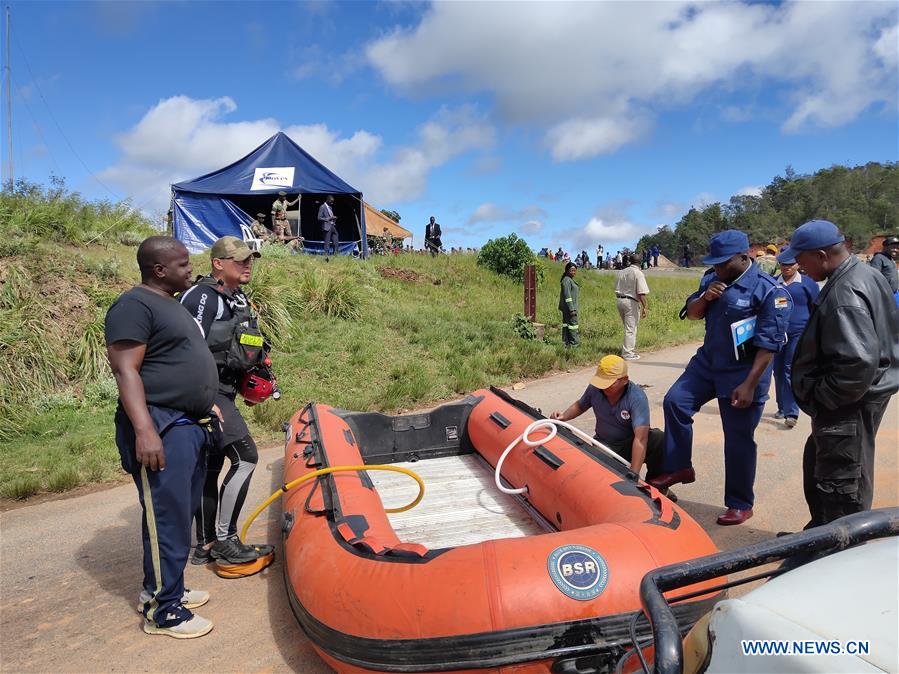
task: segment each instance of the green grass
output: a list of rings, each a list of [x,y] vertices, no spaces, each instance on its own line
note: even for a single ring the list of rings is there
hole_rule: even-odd
[[[568,351],[561,345],[558,294],[561,265],[548,264],[538,294],[538,321],[546,325],[546,342],[524,340],[515,333],[512,316],[522,311],[522,286],[477,266],[474,255],[439,257],[408,255],[363,261],[272,255],[256,263],[251,291],[266,330],[275,345],[274,365],[283,393],[283,399],[243,410],[259,443],[278,438],[281,423],[309,400],[350,409],[396,412],[449,399],[490,384],[502,385],[564,369],[592,364],[602,355],[620,350],[622,327],[615,306],[613,273],[580,272],[582,347]],[[102,326],[104,312],[118,294],[137,280],[134,248],[111,241],[99,246],[70,248],[47,242],[28,243],[28,253],[17,258],[0,258],[0,497],[24,498],[40,491],[63,491],[82,484],[122,478],[111,422],[117,392],[105,361]],[[677,318],[685,297],[697,287],[696,274],[650,275],[650,314],[639,326],[638,349],[643,351],[701,338],[702,325]],[[208,256],[194,258],[196,274],[208,271]]]

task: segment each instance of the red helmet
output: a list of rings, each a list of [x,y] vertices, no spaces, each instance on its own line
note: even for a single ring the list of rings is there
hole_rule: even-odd
[[[260,375],[257,371],[251,370],[244,375],[240,388],[240,394],[248,403],[257,404],[263,402],[273,395],[276,389],[276,384],[270,379]]]

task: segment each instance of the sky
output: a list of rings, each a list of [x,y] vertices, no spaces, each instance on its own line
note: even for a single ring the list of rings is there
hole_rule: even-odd
[[[193,178],[238,160],[280,129],[361,192],[375,207],[396,210],[420,247],[427,218],[433,214],[444,230],[444,246],[479,246],[491,238],[517,232],[535,249],[632,248],[641,235],[677,222],[689,208],[757,192],[790,165],[800,175],[827,167],[899,160],[898,4],[894,2],[671,2],[102,2],[9,2],[14,176],[45,184],[52,173],[89,199],[126,199],[158,221],[168,206],[171,182]],[[7,118],[4,81],[2,179],[9,180]]]

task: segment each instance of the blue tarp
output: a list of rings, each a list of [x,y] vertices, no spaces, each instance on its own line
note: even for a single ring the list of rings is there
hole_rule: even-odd
[[[193,254],[209,248],[216,239],[226,235],[241,236],[240,224],[248,224],[252,218],[244,208],[267,213],[278,192],[282,190],[293,196],[299,194],[336,196],[335,213],[338,217],[338,227],[341,243],[341,252],[352,252],[358,240],[363,254],[367,255],[366,234],[362,194],[324,166],[283,133],[279,132],[246,156],[230,165],[196,179],[172,184],[173,228],[174,236],[183,242]],[[301,229],[308,243],[309,252],[320,252],[321,233],[315,220],[317,202],[303,199],[301,207]]]

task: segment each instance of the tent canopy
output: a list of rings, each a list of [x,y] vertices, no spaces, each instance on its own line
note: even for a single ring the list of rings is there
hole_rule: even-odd
[[[353,252],[358,241],[363,254],[367,253],[365,217],[361,193],[323,165],[282,132],[278,132],[246,156],[227,166],[197,178],[172,185],[173,226],[175,237],[182,241],[192,253],[209,248],[215,240],[226,235],[241,236],[240,225],[249,223],[257,212],[267,215],[265,224],[270,228],[274,225],[270,220],[271,205],[279,191],[286,191],[290,201],[300,196],[298,233],[304,235],[308,252],[320,252],[322,235],[317,220],[317,210],[327,194],[335,197],[334,207],[342,252]]]
[[[369,236],[381,236],[386,228],[390,235],[395,238],[407,238],[412,236],[412,233],[381,213],[368,203],[364,202],[366,225]]]

